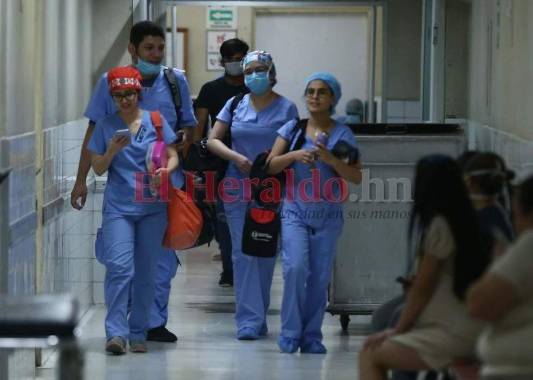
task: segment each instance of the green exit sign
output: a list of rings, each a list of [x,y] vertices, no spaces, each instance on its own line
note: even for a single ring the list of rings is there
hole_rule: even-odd
[[[210,20],[215,22],[220,21],[225,21],[225,22],[234,20],[233,19],[233,13],[232,11],[224,10],[210,10],[210,15],[209,13]]]
[[[207,8],[207,28],[229,28],[236,29],[236,8],[229,6],[211,6]]]

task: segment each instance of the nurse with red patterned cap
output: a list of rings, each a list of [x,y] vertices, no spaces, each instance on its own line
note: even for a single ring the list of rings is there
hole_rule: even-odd
[[[128,340],[131,352],[147,352],[146,337],[150,309],[154,299],[154,272],[158,251],[163,249],[162,241],[167,221],[167,205],[154,190],[162,180],[177,169],[179,162],[176,150],[167,146],[175,142],[176,135],[163,117],[159,114],[160,122],[149,112],[139,108],[138,103],[141,86],[141,75],[135,67],[126,66],[114,68],[108,72],[107,79],[110,94],[117,107],[117,111],[98,120],[88,146],[92,154],[92,168],[98,176],[108,172],[103,204],[102,240],[104,245],[102,260],[106,266],[105,287],[105,300],[107,311],[105,326],[107,340],[106,351],[113,354],[125,354]],[[147,154],[157,140],[167,143],[166,153],[168,158],[166,166],[157,169],[152,176],[147,175]],[[131,307],[128,316],[128,302],[130,287],[132,288]]]

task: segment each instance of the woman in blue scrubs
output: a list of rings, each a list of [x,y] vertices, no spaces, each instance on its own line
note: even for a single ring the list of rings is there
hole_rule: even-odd
[[[278,173],[285,169],[290,169],[294,175],[294,183],[298,186],[289,198],[288,188],[282,207],[282,263],[284,279],[284,288],[281,313],[282,330],[278,340],[278,344],[282,352],[291,353],[295,352],[300,348],[301,353],[326,353],[326,349],[322,342],[321,328],[327,299],[327,290],[336,249],[336,244],[343,227],[342,202],[346,194],[345,180],[356,184],[362,182],[361,166],[358,159],[353,162],[349,162],[336,157],[331,152],[340,141],[355,151],[355,137],[349,128],[330,117],[341,96],[341,86],[330,73],[318,72],[307,78],[304,95],[310,116],[305,130],[295,131],[295,121],[288,122],[278,131],[279,135],[269,156],[271,173]],[[306,132],[304,145],[300,149],[287,152],[289,143],[293,138],[293,134]],[[320,189],[310,189],[302,184],[310,184],[314,174],[319,176]]]
[[[270,301],[270,291],[276,258],[261,258],[245,255],[242,251],[242,235],[247,204],[246,195],[243,191],[244,180],[248,178],[252,163],[258,154],[270,149],[276,138],[276,131],[288,121],[297,118],[298,112],[294,103],[273,91],[272,87],[276,84],[276,72],[271,55],[263,51],[255,51],[247,54],[243,61],[243,69],[245,76],[245,85],[251,90],[237,106],[232,116],[230,109],[233,98],[229,100],[219,114],[208,141],[208,150],[229,161],[225,179],[222,183],[227,188],[220,196],[223,201],[232,241],[232,257],[234,268],[234,285],[236,304],[236,318],[237,340],[255,340],[268,333],[266,317]],[[232,147],[225,146],[222,140],[231,122]]]
[[[106,267],[105,288],[105,301],[107,309],[105,324],[107,341],[106,351],[115,354],[125,354],[127,339],[132,352],[147,352],[146,337],[150,309],[154,299],[154,271],[158,256],[163,249],[162,242],[167,220],[167,205],[150,191],[151,184],[158,184],[179,166],[178,156],[175,149],[167,147],[168,167],[158,169],[152,179],[147,173],[146,157],[149,146],[157,140],[157,134],[149,112],[139,108],[138,103],[141,86],[139,72],[133,67],[118,67],[109,71],[107,76],[109,91],[117,106],[117,111],[98,120],[88,146],[92,154],[92,167],[97,175],[108,174],[104,196],[102,229],[104,250],[102,258]],[[162,116],[162,137],[166,144],[175,143],[176,135]],[[132,292],[131,307],[128,317],[128,302],[130,287]]]

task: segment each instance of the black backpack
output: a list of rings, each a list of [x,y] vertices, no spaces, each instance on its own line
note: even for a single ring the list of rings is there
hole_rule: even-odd
[[[197,191],[194,198],[195,203],[201,212],[203,220],[203,226],[195,246],[200,246],[204,244],[208,244],[213,240],[215,227],[214,223],[216,216],[214,205],[206,202],[205,191]],[[178,127],[181,119],[181,96],[174,71],[170,68],[166,68],[164,71],[164,75],[171,92],[177,117],[176,121],[175,130]]]
[[[208,244],[213,240],[215,231],[216,215],[215,204],[207,200],[206,192],[202,186],[206,184],[207,180],[207,172],[215,172],[215,184],[224,177],[228,165],[227,161],[211,153],[207,148],[207,137],[200,141],[191,144],[186,155],[181,157],[183,170],[186,171],[186,176],[192,176],[193,183],[201,186],[195,187],[194,194],[194,201],[202,213],[204,223],[202,229],[200,236],[197,241],[196,246]],[[245,94],[240,94],[235,96],[230,106],[230,113],[233,118],[233,113],[237,106],[243,98]],[[231,148],[231,120],[227,131],[222,141]]]
[[[189,148],[187,153],[182,159],[183,170],[191,172],[205,179],[206,172],[215,172],[217,181],[221,180],[225,175],[229,162],[210,152],[207,148],[207,137],[201,140],[192,144]],[[231,148],[231,130],[233,115],[234,111],[245,95],[244,93],[240,93],[233,98],[230,107],[230,113],[232,117],[229,123],[228,128],[222,140],[225,145]]]
[[[164,68],[164,76],[170,89],[172,96],[176,114],[176,125],[174,126],[174,130],[178,130],[181,119],[181,108],[182,104],[181,100],[181,96],[174,71],[172,68]]]

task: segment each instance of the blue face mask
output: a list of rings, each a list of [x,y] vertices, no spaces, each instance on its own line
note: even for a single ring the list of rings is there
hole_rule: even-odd
[[[270,80],[268,77],[268,72],[264,72],[258,73],[254,72],[254,73],[245,76],[245,84],[250,90],[253,94],[258,95],[262,95],[266,93],[270,87]]]
[[[155,64],[145,61],[140,58],[139,57],[136,67],[140,72],[142,76],[153,76],[159,74],[161,70],[162,65],[160,64]]]

